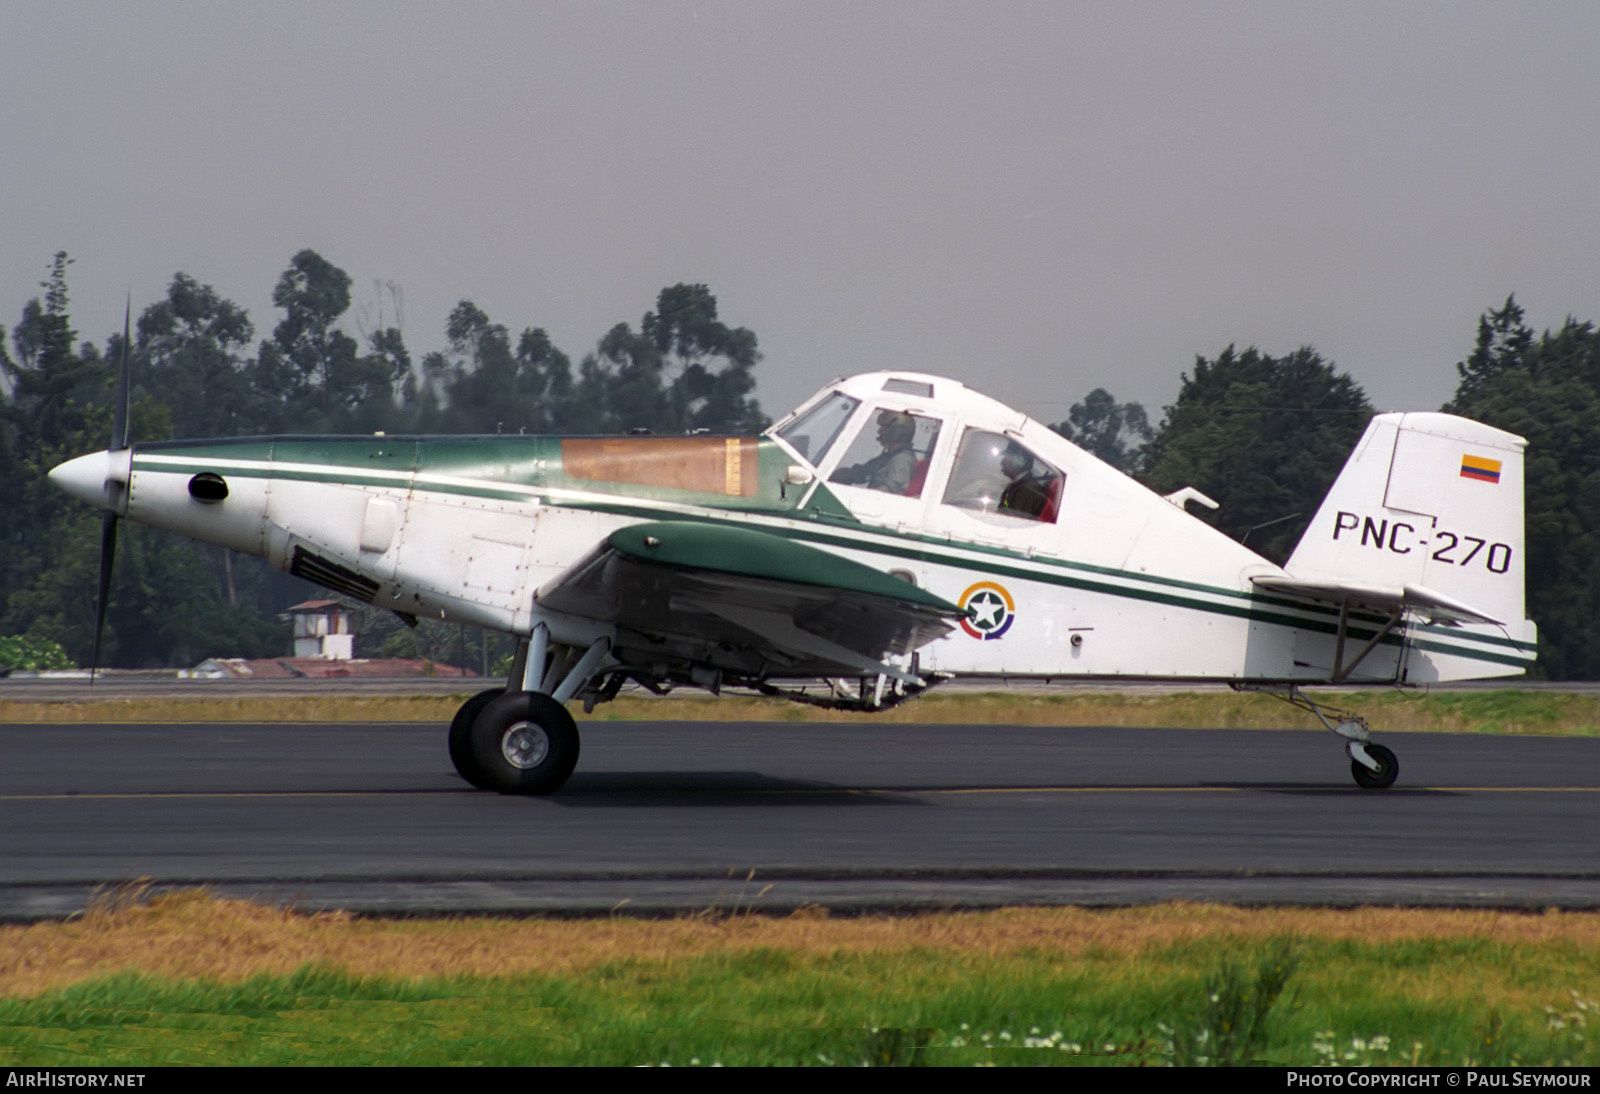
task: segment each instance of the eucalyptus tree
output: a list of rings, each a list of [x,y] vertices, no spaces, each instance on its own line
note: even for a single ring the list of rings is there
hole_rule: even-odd
[[[174,276],[164,297],[143,310],[137,324],[135,381],[142,391],[157,392],[170,413],[172,435],[179,438],[245,435],[263,432],[272,415],[252,381],[253,361],[249,352],[255,332],[246,311],[181,271]]]
[[[348,274],[308,248],[295,255],[275,286],[272,303],[285,313],[269,340],[260,344],[257,369],[259,387],[281,417],[276,427],[312,432],[368,429],[374,420],[387,421],[394,396],[393,362],[379,355],[361,353],[358,341],[337,325],[351,305],[351,280]]]
[[[1535,336],[1513,297],[1481,317],[1474,352],[1457,365],[1459,384],[1449,410],[1524,436],[1529,441],[1525,464],[1527,577],[1529,614],[1540,627],[1540,667],[1551,679],[1600,679],[1600,334],[1592,323],[1569,318],[1559,329]]]
[[[1202,512],[1202,517],[1272,560],[1285,561],[1364,430],[1374,410],[1360,385],[1306,346],[1284,357],[1272,357],[1251,347],[1239,352],[1231,345],[1211,360],[1198,356],[1192,372],[1183,374],[1179,393],[1145,450],[1141,480],[1162,494],[1191,485],[1221,504],[1219,510]]]
[[[603,429],[645,428],[660,432],[752,433],[764,428],[767,421],[752,394],[755,386],[754,369],[761,359],[756,335],[746,328],[730,328],[718,318],[716,299],[705,285],[680,283],[660,291],[654,311],[645,314],[636,332],[627,322],[614,325],[600,340],[594,353],[583,359],[578,382],[580,402],[605,408]]]
[[[1139,468],[1145,447],[1154,435],[1144,407],[1137,402],[1119,403],[1103,388],[1096,388],[1081,401],[1070,406],[1067,420],[1049,426],[1054,431],[1125,473],[1133,473]]]

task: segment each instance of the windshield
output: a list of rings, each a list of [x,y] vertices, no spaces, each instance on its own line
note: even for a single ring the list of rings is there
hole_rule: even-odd
[[[814,466],[820,465],[843,428],[859,405],[857,399],[835,392],[826,399],[778,431],[778,435]]]

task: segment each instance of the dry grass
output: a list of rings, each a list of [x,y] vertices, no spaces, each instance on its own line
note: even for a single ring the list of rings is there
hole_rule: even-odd
[[[471,692],[456,696],[414,696],[368,697],[338,695],[240,698],[236,699],[192,698],[105,700],[46,702],[0,701],[0,724],[208,723],[355,722],[447,722]]]
[[[134,971],[161,978],[239,982],[258,975],[284,975],[311,964],[365,977],[515,977],[522,974],[564,975],[615,962],[672,963],[713,954],[738,955],[760,950],[808,956],[944,952],[993,964],[1018,959],[1067,960],[1087,953],[1116,957],[1189,942],[1293,937],[1362,943],[1470,939],[1512,945],[1556,942],[1591,951],[1600,944],[1600,915],[1554,911],[1538,914],[1473,911],[1384,909],[1258,909],[1176,904],[1115,910],[1021,909],[908,917],[831,918],[818,909],[778,919],[754,916],[587,920],[465,918],[439,921],[363,919],[340,913],[311,915],[188,891],[146,900],[138,890],[126,890],[71,921],[0,927],[0,997],[26,998],[114,972]]]
[[[695,695],[660,699],[625,696],[597,710],[591,720],[796,721],[1296,729],[1318,728],[1312,718],[1266,695],[1216,692],[1131,692],[996,693],[962,692],[934,694],[878,715],[835,712],[775,700]],[[124,700],[36,703],[0,702],[0,723],[303,722],[448,722],[470,692],[452,696],[299,696],[280,698]],[[1388,690],[1319,694],[1321,701],[1355,710],[1384,732],[1476,732],[1594,736],[1600,726],[1600,696],[1508,690],[1431,694]]]

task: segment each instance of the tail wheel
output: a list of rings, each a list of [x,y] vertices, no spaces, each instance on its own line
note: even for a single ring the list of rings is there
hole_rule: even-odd
[[[538,692],[511,692],[489,702],[476,717],[468,734],[475,785],[505,794],[548,794],[560,788],[572,773],[579,756],[579,736],[574,720],[564,707],[549,696]]]
[[[459,709],[452,721],[448,735],[448,748],[451,761],[458,773],[472,785],[481,789],[489,788],[480,778],[473,760],[470,741],[470,731],[477,718],[489,704],[505,694],[505,688],[493,688],[479,693],[466,701]]]
[[[1385,746],[1370,743],[1365,745],[1365,752],[1380,766],[1377,771],[1371,770],[1358,760],[1352,759],[1351,767],[1354,780],[1363,789],[1375,790],[1389,788],[1396,780],[1399,769],[1398,760],[1394,753]]]

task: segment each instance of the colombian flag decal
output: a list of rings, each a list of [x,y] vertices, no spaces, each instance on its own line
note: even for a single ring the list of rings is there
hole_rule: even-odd
[[[1488,459],[1470,455],[1463,455],[1460,472],[1461,477],[1492,483],[1499,483],[1501,467],[1501,461]]]

